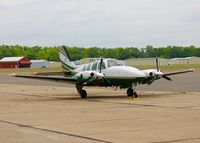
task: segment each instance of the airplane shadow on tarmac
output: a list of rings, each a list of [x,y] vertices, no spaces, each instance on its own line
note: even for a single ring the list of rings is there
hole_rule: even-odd
[[[68,95],[64,94],[46,95],[38,95],[28,94],[24,94],[24,96],[28,99],[25,99],[31,102],[35,102],[54,101],[65,101],[70,100],[85,101],[89,100],[106,99],[128,99],[132,98],[125,95],[126,94],[122,95],[105,95],[95,95],[89,94],[86,99],[82,99],[79,95],[75,94],[72,94]],[[183,94],[185,93],[171,92],[169,93],[140,93],[138,94],[140,99],[155,98],[163,98],[165,96],[171,96],[179,94]],[[30,97],[32,98],[29,98]]]

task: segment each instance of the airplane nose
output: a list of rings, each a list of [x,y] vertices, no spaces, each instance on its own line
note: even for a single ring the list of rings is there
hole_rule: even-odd
[[[135,77],[146,77],[145,73],[140,71],[137,72],[132,75],[138,75]]]

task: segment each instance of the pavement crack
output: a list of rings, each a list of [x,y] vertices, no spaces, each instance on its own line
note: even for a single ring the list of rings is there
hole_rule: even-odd
[[[17,95],[29,96],[40,97],[48,97],[46,96],[35,94],[30,94],[24,93],[20,93],[14,92],[16,93],[8,92],[0,92],[4,94]]]
[[[112,143],[112,142],[104,140],[94,138],[80,135],[69,133],[58,131],[48,129],[36,127],[28,125],[22,124],[17,123],[3,120],[0,120],[0,122],[8,124],[13,125],[20,127],[25,128],[33,129],[42,131],[54,133],[62,135],[74,137],[83,139],[97,142],[106,143]]]

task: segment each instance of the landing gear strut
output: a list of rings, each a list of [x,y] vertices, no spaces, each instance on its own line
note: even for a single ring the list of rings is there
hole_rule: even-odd
[[[76,88],[82,99],[83,98],[87,98],[87,94],[86,90],[81,89],[84,87],[80,84],[76,84]]]
[[[138,94],[131,88],[128,88],[127,91],[127,96],[131,97],[134,98],[132,97],[138,98]]]

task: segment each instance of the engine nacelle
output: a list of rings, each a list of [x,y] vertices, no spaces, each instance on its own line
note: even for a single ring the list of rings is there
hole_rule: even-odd
[[[156,74],[153,72],[149,72],[149,76],[154,76]]]
[[[149,69],[147,70],[142,70],[145,74],[147,77],[151,77],[155,75],[156,69]]]
[[[104,76],[105,75],[97,71],[84,71],[80,72],[73,76],[77,77],[81,77],[85,78],[96,77],[98,79],[102,79]]]
[[[160,77],[164,74],[160,71],[155,70],[157,69],[149,69],[147,70],[142,70],[145,74],[147,77],[152,77],[153,76]]]

